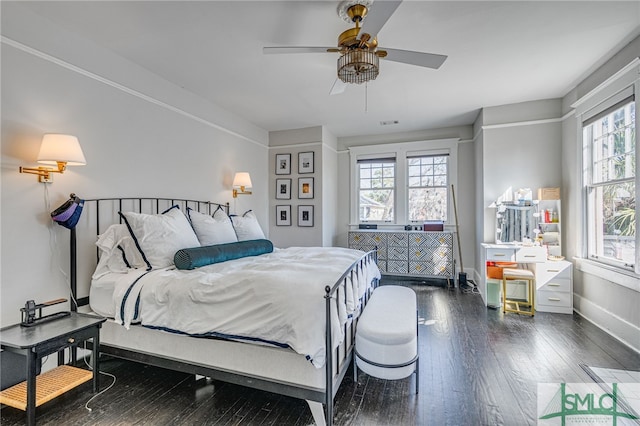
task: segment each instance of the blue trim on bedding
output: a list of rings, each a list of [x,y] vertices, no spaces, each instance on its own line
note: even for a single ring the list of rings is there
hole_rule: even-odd
[[[134,316],[132,320],[132,321],[137,320],[139,315],[140,299],[140,293],[138,293],[138,296],[136,300],[134,311]]]
[[[120,308],[120,318],[124,321],[125,313],[125,306],[128,298],[133,288],[138,282],[141,278],[147,275],[151,271],[147,271],[134,280],[134,281],[129,287],[123,297]],[[134,318],[135,319],[137,318],[139,305],[140,300],[138,295],[136,303],[135,313]]]
[[[121,251],[122,255],[122,258],[127,268],[131,268],[131,267],[130,263],[129,263],[124,250],[122,246],[120,245],[118,245],[117,248]]]
[[[126,217],[122,212],[118,212],[118,213],[123,220],[137,248],[141,254],[143,259],[147,266],[147,271],[151,271],[152,267],[146,256],[139,243]]]
[[[160,213],[163,214],[164,214],[172,210],[172,209],[176,209],[180,210],[180,206],[176,204],[177,205],[174,205]]]
[[[143,325],[143,327],[170,332],[172,333],[186,335],[191,337],[208,338],[220,338],[228,340],[240,341],[259,342],[282,348],[291,348],[288,344],[271,341],[264,339],[253,337],[248,337],[236,335],[232,335],[228,334],[211,331],[212,332],[193,334],[165,327],[159,326],[147,325]],[[308,359],[310,357],[307,355]]]

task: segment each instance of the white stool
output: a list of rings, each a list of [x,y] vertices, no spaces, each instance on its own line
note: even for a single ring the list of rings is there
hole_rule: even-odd
[[[417,312],[416,294],[412,289],[400,286],[381,286],[374,291],[357,324],[354,363],[354,380],[357,381],[357,373],[358,367],[363,371],[371,376],[383,379],[394,380],[405,378],[416,372],[416,394],[419,388],[419,370]]]

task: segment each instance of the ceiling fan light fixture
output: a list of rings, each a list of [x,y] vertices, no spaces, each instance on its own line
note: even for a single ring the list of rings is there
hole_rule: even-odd
[[[338,6],[337,10],[339,17],[348,23],[356,22],[357,21],[361,21],[366,15],[374,0],[347,0],[341,2]]]
[[[346,83],[350,83],[361,84],[376,79],[379,73],[379,59],[375,52],[367,50],[354,49],[346,52],[337,60],[337,73],[339,79]]]

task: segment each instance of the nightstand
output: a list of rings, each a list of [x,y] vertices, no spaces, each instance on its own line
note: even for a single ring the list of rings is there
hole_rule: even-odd
[[[36,407],[93,378],[93,393],[99,391],[99,347],[100,329],[106,318],[75,313],[69,316],[32,327],[24,327],[18,324],[0,329],[0,344],[3,350],[26,355],[26,374],[27,380],[0,392],[0,403],[26,411],[28,425],[35,425],[35,411]],[[91,339],[93,343],[91,362],[92,371],[82,369],[64,364],[64,350],[68,348],[75,354],[78,344]],[[45,356],[58,352],[58,367],[54,369],[36,376],[36,366]]]

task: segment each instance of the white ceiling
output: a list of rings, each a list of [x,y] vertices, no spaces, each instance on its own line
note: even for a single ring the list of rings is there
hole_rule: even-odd
[[[338,54],[263,55],[263,46],[335,46],[338,34],[350,27],[336,13],[339,1],[225,1],[25,2],[25,6],[71,31],[78,33],[182,87],[195,93],[269,131],[324,125],[337,137],[411,131],[472,124],[481,107],[561,97],[605,60],[606,56],[640,34],[640,1],[605,2],[583,1],[496,1],[406,1],[402,3],[378,35],[380,46],[449,55],[439,71],[382,60],[380,76],[367,86],[350,85],[344,94],[331,96],[329,92],[335,79]],[[398,125],[382,127],[379,121],[398,120]]]

